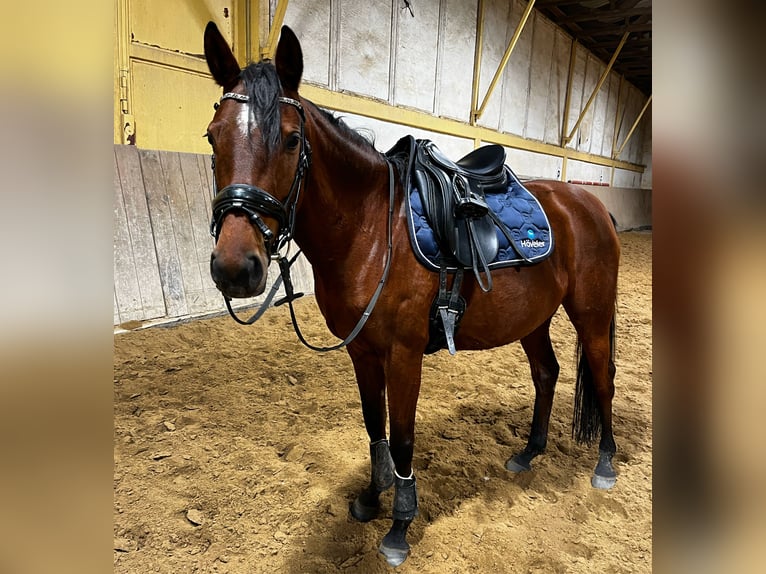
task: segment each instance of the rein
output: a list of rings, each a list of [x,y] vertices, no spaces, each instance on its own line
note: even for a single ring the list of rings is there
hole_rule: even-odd
[[[381,278],[368,304],[358,322],[346,338],[336,345],[324,347],[314,346],[307,341],[300,330],[292,302],[305,294],[294,292],[290,270],[300,254],[300,250],[290,259],[279,252],[293,240],[297,204],[302,184],[311,164],[311,148],[304,132],[305,113],[300,102],[292,98],[280,97],[278,101],[296,107],[301,118],[300,140],[301,150],[294,178],[286,200],[282,202],[261,188],[247,184],[231,184],[218,191],[215,179],[215,155],[212,156],[213,184],[216,194],[212,203],[213,213],[210,231],[217,242],[223,217],[231,210],[236,209],[247,212],[251,222],[262,234],[270,250],[270,259],[279,262],[280,274],[256,313],[247,320],[239,319],[231,305],[231,298],[223,296],[229,315],[239,324],[250,325],[256,322],[269,307],[280,286],[284,282],[285,296],[274,303],[275,307],[288,303],[292,325],[299,340],[309,349],[320,352],[339,350],[351,343],[363,328],[377,303],[388,277],[392,259],[395,182],[392,164],[386,159],[389,172],[389,204],[387,230],[387,258]],[[223,93],[220,101],[227,99],[245,103],[249,103],[249,96],[231,92]],[[261,214],[277,219],[278,227],[276,236],[262,220]]]

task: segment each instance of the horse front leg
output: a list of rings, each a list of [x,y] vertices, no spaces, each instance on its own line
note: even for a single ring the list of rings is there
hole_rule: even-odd
[[[380,509],[379,495],[394,484],[394,465],[386,436],[386,404],[384,367],[377,355],[352,345],[349,350],[354,367],[361,400],[364,422],[370,441],[371,476],[369,485],[359,494],[350,507],[351,515],[361,522],[367,522],[377,517]]]
[[[415,352],[403,345],[393,345],[385,364],[385,376],[388,398],[390,421],[390,447],[395,469],[395,490],[392,516],[393,522],[390,530],[383,539],[379,548],[389,565],[396,567],[404,562],[409,554],[410,547],[406,540],[407,529],[418,512],[418,501],[415,478],[411,463],[414,449],[414,428],[416,407],[420,388],[423,352]]]

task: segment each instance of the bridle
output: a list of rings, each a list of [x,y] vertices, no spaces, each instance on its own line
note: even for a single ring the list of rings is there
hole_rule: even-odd
[[[296,208],[303,180],[309,170],[311,161],[311,149],[305,135],[305,115],[301,102],[287,97],[280,97],[278,102],[294,106],[300,115],[300,152],[295,174],[290,190],[283,203],[261,188],[248,184],[235,183],[228,185],[219,191],[215,179],[215,155],[212,156],[213,185],[216,193],[212,203],[212,217],[210,232],[217,241],[223,219],[230,210],[244,211],[248,215],[251,222],[263,234],[271,259],[278,259],[280,251],[293,239]],[[249,95],[227,92],[220,98],[220,102],[228,99],[244,103],[249,103]],[[262,219],[261,215],[267,216],[276,220],[278,225],[276,236]]]
[[[249,217],[251,223],[261,232],[268,247],[270,259],[278,261],[280,274],[257,312],[247,320],[240,319],[231,307],[231,299],[224,294],[225,304],[231,317],[239,324],[250,325],[257,321],[269,307],[282,282],[285,286],[285,296],[274,303],[275,307],[287,303],[290,311],[292,323],[297,336],[304,345],[315,351],[326,352],[340,349],[352,342],[365,325],[377,302],[388,277],[392,259],[394,194],[395,188],[393,166],[387,161],[389,176],[389,203],[387,237],[387,257],[382,276],[370,301],[358,322],[346,338],[340,343],[332,346],[318,347],[307,342],[299,328],[293,306],[293,301],[303,296],[303,292],[295,294],[290,275],[290,268],[300,255],[300,250],[289,259],[286,254],[293,237],[298,199],[311,163],[311,148],[305,134],[305,113],[300,101],[280,95],[278,102],[294,106],[297,110],[301,119],[300,128],[300,151],[298,163],[288,196],[283,202],[259,187],[248,184],[231,184],[218,191],[215,177],[215,154],[211,159],[215,194],[212,204],[212,217],[210,232],[217,242],[223,219],[230,210],[244,211]],[[225,92],[218,103],[228,99],[249,104],[249,96],[232,92]],[[261,214],[275,219],[278,225],[275,235],[262,219]]]

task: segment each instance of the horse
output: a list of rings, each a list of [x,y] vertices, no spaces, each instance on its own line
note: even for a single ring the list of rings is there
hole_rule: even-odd
[[[300,96],[299,89],[303,71],[303,53],[299,40],[289,27],[283,26],[273,62],[269,59],[241,67],[215,24],[209,22],[204,34],[204,54],[213,79],[224,90],[206,134],[213,150],[215,196],[212,227],[216,240],[210,263],[211,278],[227,300],[263,294],[270,260],[288,261],[278,253],[293,239],[312,265],[316,302],[330,331],[344,342],[355,372],[366,431],[370,440],[370,482],[350,505],[351,516],[364,523],[380,515],[380,493],[394,486],[391,527],[378,549],[392,567],[401,564],[412,551],[405,534],[419,510],[412,461],[415,442],[415,414],[421,383],[422,362],[429,335],[429,310],[439,287],[439,275],[417,262],[410,244],[404,210],[403,165],[393,162],[339,118]],[[600,434],[598,459],[591,481],[595,488],[612,488],[617,477],[612,461],[616,448],[612,429],[616,296],[620,246],[613,219],[599,200],[581,188],[561,181],[526,181],[526,185],[546,211],[556,243],[550,257],[534,265],[494,270],[494,288],[486,293],[467,277],[461,288],[467,306],[454,342],[458,350],[482,350],[520,341],[529,362],[535,395],[530,433],[525,448],[507,460],[506,468],[514,473],[529,470],[533,459],[544,452],[559,366],[549,337],[550,320],[561,305],[576,330],[578,359],[573,436],[590,446]]]

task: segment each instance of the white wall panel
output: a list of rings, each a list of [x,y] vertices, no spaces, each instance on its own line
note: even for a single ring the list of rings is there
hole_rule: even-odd
[[[527,179],[559,179],[562,167],[563,158],[532,152],[510,148],[505,148],[506,154],[506,163],[520,178]]]
[[[294,28],[304,46],[304,80],[336,90],[347,91],[464,122],[470,122],[472,79],[479,0],[420,0],[412,3],[414,17],[402,3],[377,0],[362,2],[351,0],[290,0],[284,22]],[[556,145],[560,143],[567,93],[572,37],[534,10],[477,124],[489,128]],[[634,86],[624,83],[621,107],[617,107],[621,76],[611,73],[583,118],[569,148],[606,157],[621,144],[646,99]],[[521,0],[485,0],[481,63],[477,103],[481,103],[527,4]],[[565,136],[571,131],[606,65],[578,44],[576,50]],[[379,148],[385,149],[403,134],[410,133],[437,141],[452,158],[469,151],[473,142],[359,117],[353,121],[377,132]],[[507,154],[523,175],[556,178],[562,168],[562,159],[516,150]],[[652,129],[643,122],[619,158],[636,163],[651,161],[651,147],[644,144]],[[566,179],[610,181],[610,169],[582,162],[568,162]],[[627,172],[616,175],[626,187],[636,184]],[[619,134],[615,134],[615,115],[619,114]],[[651,187],[651,174],[642,184]]]
[[[609,91],[607,102],[605,118],[604,135],[600,154],[611,158],[614,142],[615,122],[617,111],[617,107],[619,96],[620,82],[620,78],[615,72],[611,72],[606,83]]]
[[[582,95],[581,104],[575,117],[575,121],[579,116],[594,90],[600,76],[603,72],[604,66],[587,51],[585,73]],[[578,141],[576,148],[580,151],[589,152],[591,147],[593,115],[594,110],[592,103],[591,106],[584,115],[579,128]]]
[[[406,10],[397,10],[396,19],[399,25],[395,26],[396,38],[395,47],[396,53],[395,64],[395,103],[431,112],[433,111],[436,80],[440,10],[438,1],[415,3],[413,9],[414,17]]]
[[[544,141],[549,100],[556,98],[555,94],[550,94],[551,80],[551,72],[557,63],[554,57],[555,41],[555,28],[548,20],[542,17],[535,17],[531,56],[529,64],[530,72],[530,80],[526,127],[523,135],[527,138],[539,141]]]
[[[416,138],[430,139],[450,158],[457,159],[473,150],[473,140],[414,128],[407,126],[386,122],[358,115],[344,113],[340,115],[349,127],[374,134],[374,144],[377,149],[384,152],[391,148],[400,138],[406,135],[411,135]]]
[[[328,86],[330,79],[330,52],[331,2],[319,2],[312,0],[289,0],[284,22],[290,26],[301,41],[304,60],[304,79],[311,82]]]
[[[391,2],[384,0],[372,0],[361,2],[354,0],[339,0],[340,18],[338,62],[338,89],[349,91],[370,96],[388,101],[389,91],[389,73],[391,42]]]
[[[605,81],[597,94],[592,106],[592,110],[593,114],[592,119],[591,144],[588,152],[596,154],[601,154],[605,134],[606,112],[609,95],[609,84]],[[602,65],[599,70],[599,79],[603,73],[606,67]]]
[[[509,22],[509,3],[502,0],[485,0],[484,8],[485,16],[483,34],[483,47],[480,76],[478,106],[483,101],[491,81],[500,63],[507,45]],[[499,129],[502,104],[503,77],[501,77],[488,101],[483,113],[478,122],[482,126],[492,129]]]
[[[578,43],[575,53],[575,62],[571,84],[571,92],[569,104],[568,121],[565,135],[568,136],[577,121],[581,110],[585,102],[583,98],[583,86],[585,78],[586,64],[586,52]],[[569,147],[577,148],[578,138],[579,134],[575,132]]]
[[[526,24],[517,42],[504,73],[502,85],[498,85],[498,90],[502,88],[502,105],[500,121],[500,131],[507,132],[523,136],[529,107],[530,73],[530,62],[532,58],[532,40],[534,32],[534,14],[530,14]],[[507,46],[516,30],[527,5],[514,0],[511,4],[511,11],[510,20],[507,27],[505,40],[503,47]]]
[[[611,168],[609,167],[576,160],[569,160],[567,164],[567,181],[580,181],[600,183],[609,183],[611,174]]]
[[[473,65],[476,35],[477,2],[465,0],[440,0],[444,11],[444,33],[440,41],[440,55],[439,70],[437,115],[448,117],[467,122],[470,117]]]
[[[557,145],[560,144],[564,111],[564,107],[566,103],[566,93],[568,81],[569,65],[572,42],[571,38],[558,28],[554,36],[554,49],[548,93],[545,132],[545,142]]]

